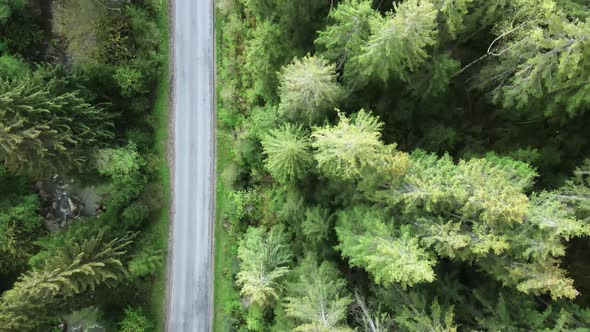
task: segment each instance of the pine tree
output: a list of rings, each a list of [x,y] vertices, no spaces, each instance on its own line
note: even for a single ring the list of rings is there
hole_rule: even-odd
[[[87,159],[90,150],[103,140],[112,137],[110,117],[103,109],[89,105],[81,98],[76,91],[64,93],[54,91],[56,81],[44,82],[25,78],[21,80],[7,81],[0,78],[0,129],[4,133],[0,139],[0,157],[7,169],[18,174],[29,174],[38,178],[61,172],[81,169]]]
[[[286,275],[289,270],[287,266],[291,258],[291,254],[289,251],[288,242],[282,228],[278,227],[271,228],[268,232],[262,227],[255,228],[250,227],[240,242],[238,248],[238,257],[241,261],[240,266],[240,271],[237,275],[236,282],[241,288],[241,294],[248,298],[250,302],[263,307],[274,299],[277,299],[281,290],[280,279]]]
[[[293,125],[288,123],[276,129],[269,130],[267,135],[261,141],[264,153],[268,156],[265,161],[265,165],[274,178],[281,182],[300,179],[306,175],[312,164],[313,158],[311,154],[311,143],[307,134],[300,125]]]
[[[31,330],[40,324],[47,322],[49,318],[76,295],[92,291],[98,286],[104,285],[110,288],[123,279],[127,273],[122,261],[128,247],[132,241],[132,235],[128,235],[108,241],[104,238],[105,234],[101,233],[82,242],[71,244],[63,249],[40,269],[34,269],[20,277],[11,289],[5,292],[0,299],[0,331],[24,331]]]
[[[328,61],[316,56],[312,56],[308,55],[300,59],[296,58],[288,65],[282,69],[279,79],[280,83],[279,87],[280,107],[285,113],[291,119],[313,123],[321,119],[325,114],[325,112],[334,108],[343,96],[343,91],[336,81],[336,77],[335,66],[328,63]]]
[[[318,266],[317,261],[311,256],[307,256],[296,271],[298,277],[297,281],[289,286],[289,295],[286,299],[285,312],[288,316],[297,319],[301,324],[293,331],[311,332],[315,331],[328,332],[347,332],[352,330],[343,325],[348,308],[352,301],[346,289],[346,282],[340,277],[336,268],[328,262],[323,262]]]

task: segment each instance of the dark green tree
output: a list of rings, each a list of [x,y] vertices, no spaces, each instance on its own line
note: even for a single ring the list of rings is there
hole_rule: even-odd
[[[88,159],[89,153],[101,142],[112,137],[112,125],[110,121],[111,116],[103,109],[89,104],[79,96],[77,91],[63,93],[56,91],[58,81],[43,82],[26,79],[9,81],[0,78],[0,127],[4,134],[0,139],[0,158],[8,170],[18,174],[26,174],[38,178],[42,178],[52,174],[81,170]]]
[[[12,289],[4,293],[0,299],[0,331],[28,331],[46,322],[75,296],[84,293],[94,291],[97,286],[113,286],[124,279],[127,273],[123,261],[126,249],[132,243],[132,236],[127,235],[109,241],[101,233],[84,241],[70,244],[58,252],[58,255],[52,258],[40,269],[34,269],[21,276]]]

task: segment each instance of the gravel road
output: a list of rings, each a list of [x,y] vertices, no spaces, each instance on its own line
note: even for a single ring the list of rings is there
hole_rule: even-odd
[[[213,0],[171,0],[172,50],[171,58],[173,65],[172,93],[173,137],[171,162],[173,178],[173,194],[168,278],[167,331],[212,331],[213,302],[212,265],[215,194],[215,69],[214,11]]]

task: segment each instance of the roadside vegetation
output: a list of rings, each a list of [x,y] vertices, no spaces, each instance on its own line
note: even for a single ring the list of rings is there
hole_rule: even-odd
[[[585,331],[590,325],[590,261],[585,253],[590,247],[590,142],[587,131],[590,126],[590,40],[590,5],[584,0],[402,0],[398,1],[344,0],[340,1],[218,0],[217,4],[218,38],[218,202],[216,232],[215,331]]]
[[[3,133],[0,141],[0,331],[163,331],[167,239],[168,235],[169,175],[166,152],[168,132],[168,53],[167,2],[162,0],[59,0],[55,1],[10,0],[0,3],[0,127]]]

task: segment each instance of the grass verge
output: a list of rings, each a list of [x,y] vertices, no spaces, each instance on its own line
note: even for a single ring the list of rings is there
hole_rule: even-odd
[[[213,330],[225,332],[232,330],[232,308],[239,296],[233,286],[232,269],[237,252],[237,246],[236,239],[230,235],[224,225],[224,221],[233,206],[229,200],[229,194],[232,189],[230,184],[224,183],[221,174],[230,164],[232,159],[232,142],[229,133],[222,127],[219,115],[223,112],[221,102],[217,106],[218,125],[216,129],[217,143],[217,168],[216,207],[214,262],[214,323]],[[221,65],[224,54],[220,45],[223,20],[216,14],[217,54],[217,63],[218,77],[222,77],[221,73],[224,69]],[[218,96],[221,89],[219,82],[217,82],[217,92]]]
[[[158,171],[160,184],[163,189],[163,197],[164,205],[157,220],[151,225],[147,231],[153,234],[153,238],[158,239],[159,246],[164,253],[167,252],[169,231],[170,191],[170,172],[167,160],[167,150],[169,134],[169,92],[170,83],[168,61],[168,1],[166,0],[161,2],[162,6],[159,14],[158,27],[164,38],[165,44],[161,46],[166,53],[164,58],[162,75],[156,91],[154,106],[154,113],[157,124],[157,128],[155,134],[155,144],[154,148],[161,160],[160,166]],[[166,254],[164,254],[164,261],[156,275],[153,286],[148,309],[151,315],[157,323],[156,331],[165,331],[165,316],[166,286],[167,271]]]
[[[214,331],[229,331],[231,326],[229,318],[231,305],[236,296],[231,273],[236,247],[235,239],[229,235],[224,225],[224,218],[228,213],[231,205],[227,196],[231,190],[223,181],[218,180],[216,191],[217,198],[216,203],[215,247],[214,288]],[[217,138],[217,166],[218,172],[217,177],[220,179],[220,174],[230,162],[231,154],[230,143],[226,135],[223,131],[218,129]]]

